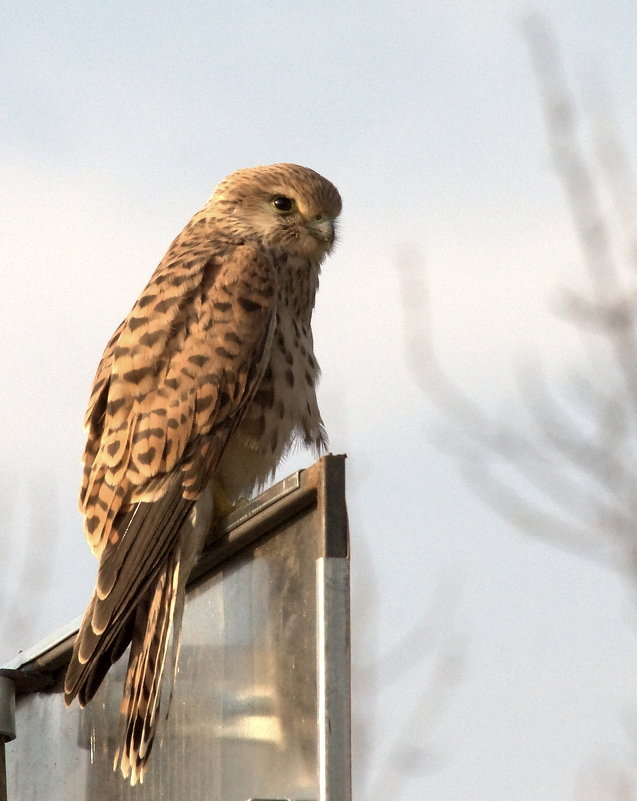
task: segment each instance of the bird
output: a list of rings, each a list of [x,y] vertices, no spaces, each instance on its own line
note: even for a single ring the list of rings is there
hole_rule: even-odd
[[[63,686],[67,707],[76,697],[83,708],[93,697],[113,664],[130,648],[120,712],[118,744],[112,767],[133,785],[143,780],[158,724],[161,699],[172,686],[186,583],[212,524],[237,503],[265,485],[292,446],[300,442],[320,455],[328,444],[315,393],[320,370],[314,354],[311,322],[322,262],[333,249],[342,202],[337,188],[314,170],[294,164],[281,163],[237,170],[218,183],[209,200],[176,237],[129,313],[108,342],[96,373],[84,421],[87,433],[79,504],[88,545],[99,562],[94,592],[80,624]]]

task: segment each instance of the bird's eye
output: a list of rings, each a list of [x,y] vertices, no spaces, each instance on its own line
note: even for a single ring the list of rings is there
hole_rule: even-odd
[[[273,207],[277,212],[285,214],[291,212],[293,209],[294,204],[292,199],[281,195],[277,195],[272,198],[271,203]]]

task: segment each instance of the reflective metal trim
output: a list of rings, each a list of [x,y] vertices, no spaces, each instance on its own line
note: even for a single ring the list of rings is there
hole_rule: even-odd
[[[350,677],[351,647],[349,622],[350,618],[350,593],[349,560],[335,557],[317,559],[317,611],[319,764],[320,801],[351,801],[351,734]]]

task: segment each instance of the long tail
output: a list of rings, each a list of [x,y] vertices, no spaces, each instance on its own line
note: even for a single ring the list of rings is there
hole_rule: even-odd
[[[178,603],[179,592],[183,595],[185,582],[180,582],[180,551],[178,547],[159,576],[154,587],[137,609],[120,713],[119,740],[120,744],[115,754],[113,768],[120,769],[124,778],[130,778],[131,786],[142,781],[157,729],[166,659],[171,636],[177,640],[181,619],[175,619],[175,607],[183,608],[183,602]]]
[[[130,778],[131,785],[142,783],[146,766],[158,728],[162,695],[166,698],[166,708],[162,717],[167,718],[174,682],[185,596],[186,584],[192,568],[197,561],[212,519],[212,503],[206,493],[196,504],[192,514],[184,524],[178,545],[158,577],[155,584],[137,610],[121,707],[119,745],[114,758],[114,770],[120,769],[124,778]]]

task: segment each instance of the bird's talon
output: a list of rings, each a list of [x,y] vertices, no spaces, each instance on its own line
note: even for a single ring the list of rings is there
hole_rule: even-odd
[[[231,501],[223,489],[216,487],[213,494],[214,501],[215,517],[218,520],[222,519],[226,517],[235,510],[244,506],[248,503],[248,499],[243,497],[234,502]]]

